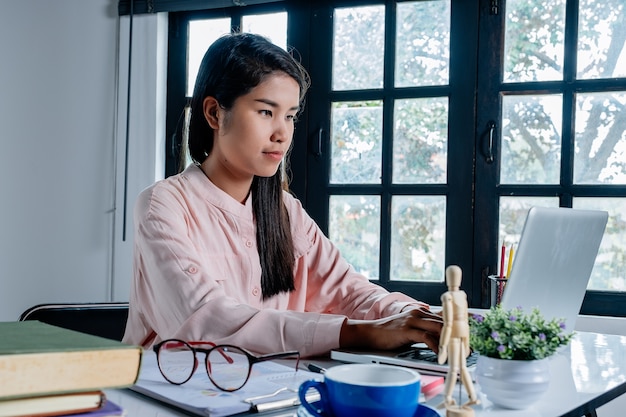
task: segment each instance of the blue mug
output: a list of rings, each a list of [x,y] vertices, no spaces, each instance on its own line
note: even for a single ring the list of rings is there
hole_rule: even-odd
[[[374,364],[350,364],[331,367],[324,374],[324,381],[309,380],[302,383],[299,389],[299,397],[302,405],[312,417],[414,417],[419,406],[419,399],[421,378],[419,373],[410,369],[390,365]],[[307,401],[306,394],[309,389],[317,390],[320,395],[320,401],[312,404]]]

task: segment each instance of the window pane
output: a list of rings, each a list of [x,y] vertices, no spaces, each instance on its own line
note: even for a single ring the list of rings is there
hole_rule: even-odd
[[[446,201],[444,196],[394,196],[392,200],[391,251],[391,259],[390,280],[444,282],[445,256]]]
[[[624,31],[626,8],[624,0],[580,0],[579,9],[577,73],[577,79],[626,77],[626,31]]]
[[[447,85],[449,77],[450,15],[450,0],[437,0],[435,1],[419,1],[399,3],[397,7],[395,86],[400,87],[435,85]]]
[[[560,172],[562,116],[562,95],[543,95],[541,96],[504,96],[502,103],[502,126],[501,176],[500,183],[505,184],[559,184]]]
[[[329,197],[329,237],[340,250],[343,256],[353,265],[356,270],[370,279],[379,279],[380,217],[380,196],[341,196],[335,195]]]
[[[559,199],[556,197],[500,197],[499,224],[499,231],[498,256],[500,252],[499,248],[504,244],[508,248],[513,245],[517,248],[521,234],[529,209],[534,206],[543,207],[559,207]]]
[[[446,168],[447,160],[448,104],[447,97],[396,100],[394,111],[393,170],[393,183],[445,183],[447,176]]]
[[[344,90],[378,88],[382,88],[383,84],[384,56],[384,29],[385,11],[384,6],[366,6],[368,7],[345,8],[334,9],[334,30],[332,76],[332,89],[337,90]]]
[[[564,44],[565,0],[506,0],[505,42],[504,51],[504,74],[503,78],[505,82],[542,81],[562,79]]]
[[[577,94],[574,174],[576,183],[595,184],[626,184],[626,114],[626,92]]]
[[[188,59],[187,74],[187,96],[192,97],[195,82],[201,61],[206,51],[211,44],[221,36],[230,32],[230,18],[223,18],[219,19],[212,19],[189,21]]]
[[[231,18],[221,18],[215,19],[194,20],[189,22],[188,60],[189,64],[187,70],[187,96],[192,96],[196,77],[202,59],[209,46],[222,35],[230,33],[231,29]],[[242,20],[243,32],[247,32],[256,33],[267,37],[274,43],[284,49],[287,49],[287,13],[285,12],[266,14],[243,16]]]
[[[608,221],[605,231],[587,289],[614,291],[626,291],[626,199],[622,198],[573,198],[573,208],[603,210],[609,213]]]
[[[331,118],[331,162],[330,183],[381,183],[382,142],[382,101],[370,101],[368,102],[342,102],[332,103]]]
[[[243,32],[259,34],[268,38],[275,44],[286,50],[287,48],[287,34],[288,14],[284,12],[277,13],[250,15],[243,16],[242,21]]]

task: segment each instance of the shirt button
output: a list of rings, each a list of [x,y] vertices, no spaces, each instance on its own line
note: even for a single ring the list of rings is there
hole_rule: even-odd
[[[247,242],[246,240],[246,244],[245,242],[246,247],[251,248],[252,246],[252,242],[248,240]]]
[[[260,293],[259,289],[256,286],[254,289],[253,287],[252,294],[254,296],[258,296]]]
[[[194,274],[198,272],[198,271],[197,267],[193,266],[192,266],[188,268],[188,272],[192,274]]]

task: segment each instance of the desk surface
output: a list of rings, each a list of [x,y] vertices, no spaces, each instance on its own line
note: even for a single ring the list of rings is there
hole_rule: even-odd
[[[568,348],[551,358],[551,381],[547,392],[537,403],[525,410],[506,410],[493,405],[481,395],[482,403],[474,407],[476,417],[486,416],[493,417],[519,417],[523,416],[554,417],[558,416],[575,417],[590,415],[597,408],[626,392],[626,336],[578,332]],[[127,417],[171,417],[190,416],[186,412],[163,404],[128,390],[106,390],[107,396],[125,409]],[[239,414],[244,415],[270,417],[295,416],[295,409],[265,414]],[[442,396],[438,395],[426,401],[428,405],[435,407],[442,402]],[[445,410],[440,410],[440,415],[445,416]],[[476,390],[480,391],[479,383]]]

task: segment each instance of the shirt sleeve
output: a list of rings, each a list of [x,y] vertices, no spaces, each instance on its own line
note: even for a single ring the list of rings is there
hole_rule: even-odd
[[[290,220],[296,225],[292,227],[294,236],[300,237],[305,236],[310,243],[308,251],[301,259],[302,265],[298,264],[299,271],[295,275],[300,279],[306,279],[307,295],[307,309],[332,314],[336,314],[355,319],[377,319],[399,313],[409,308],[430,308],[427,304],[418,301],[402,293],[388,291],[357,272],[342,256],[339,250],[323,233],[301,206],[299,201],[294,199],[288,199],[287,203],[290,208]],[[296,238],[296,249],[299,246]]]

